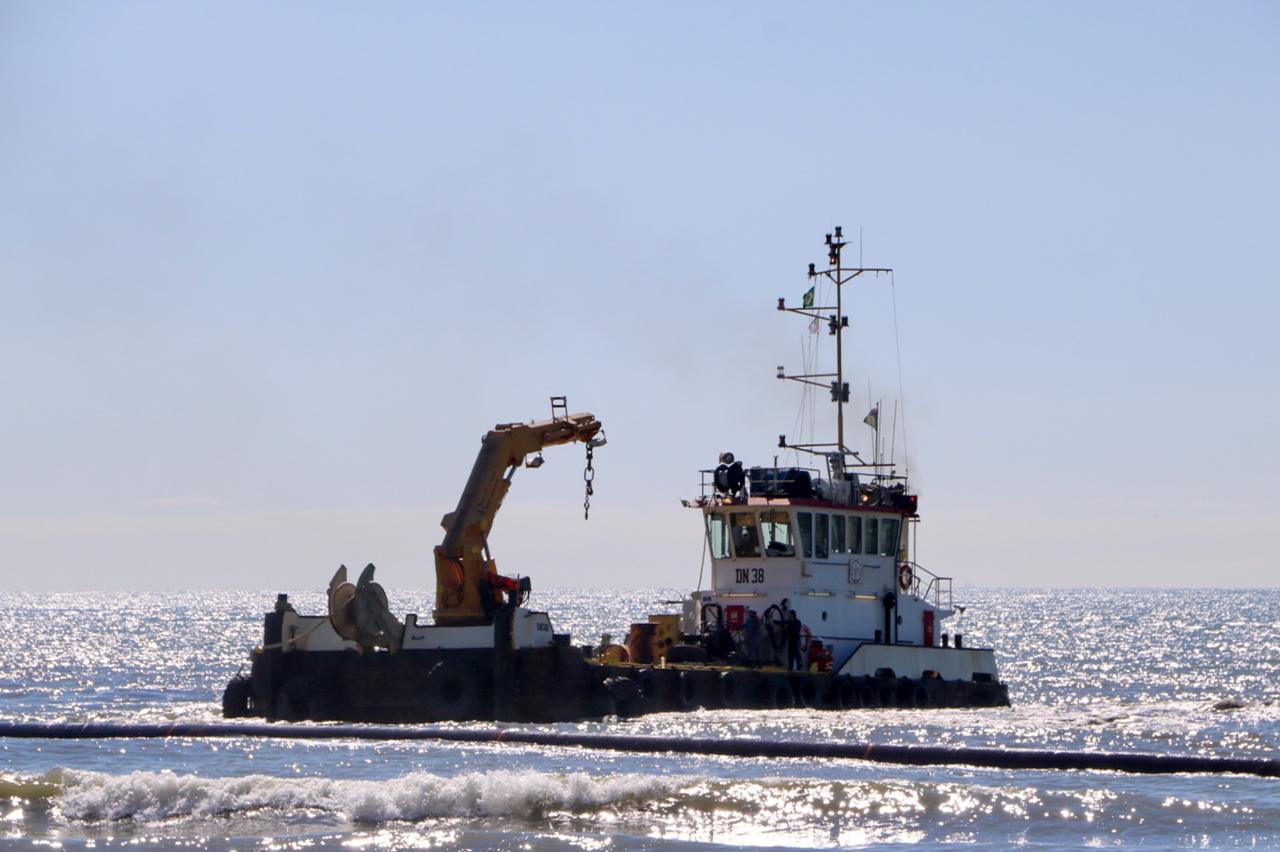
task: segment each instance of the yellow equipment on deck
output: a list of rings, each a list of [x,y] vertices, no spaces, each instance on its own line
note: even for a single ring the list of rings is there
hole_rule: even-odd
[[[442,544],[434,549],[437,582],[436,605],[433,614],[435,623],[443,625],[478,625],[491,623],[493,609],[504,601],[514,604],[529,589],[527,578],[520,582],[498,575],[487,541],[495,517],[510,486],[513,475],[530,454],[539,453],[526,466],[537,467],[542,463],[540,451],[549,446],[579,442],[587,445],[587,496],[591,494],[592,450],[605,443],[601,423],[590,413],[568,414],[564,397],[552,397],[552,419],[538,422],[498,424],[483,437],[481,448],[455,510],[444,516],[441,523],[446,533]]]

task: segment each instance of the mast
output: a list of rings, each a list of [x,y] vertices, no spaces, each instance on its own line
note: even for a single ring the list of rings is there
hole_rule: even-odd
[[[848,328],[848,317],[843,314],[843,286],[864,273],[879,274],[892,273],[892,268],[863,267],[860,259],[857,267],[843,267],[842,250],[846,245],[841,226],[835,226],[834,232],[825,235],[825,243],[828,248],[828,269],[819,271],[814,263],[808,264],[807,278],[815,283],[811,289],[815,296],[810,300],[808,293],[801,308],[788,307],[784,298],[778,298],[778,310],[803,315],[816,321],[827,320],[828,333],[836,337],[836,364],[834,373],[821,373],[788,375],[780,366],[777,377],[829,390],[836,407],[836,440],[832,442],[803,444],[788,444],[784,435],[780,436],[779,445],[831,458],[838,456],[842,465],[848,466],[848,457],[852,456],[860,467],[879,468],[879,459],[873,456],[872,463],[865,463],[858,454],[848,448],[845,438],[844,419],[844,405],[849,402],[849,387],[844,378],[843,357],[843,331]],[[816,281],[821,277],[833,282],[835,289],[835,306],[816,306]]]

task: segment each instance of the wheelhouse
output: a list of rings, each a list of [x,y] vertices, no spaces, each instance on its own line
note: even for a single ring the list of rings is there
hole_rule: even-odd
[[[874,582],[883,568],[885,581],[897,582],[891,570],[895,564],[908,562],[907,533],[909,516],[902,511],[791,502],[783,504],[753,498],[743,504],[720,505],[703,509],[709,554],[713,562],[714,588],[724,590],[732,586],[773,584],[826,573],[833,582],[839,579],[833,573],[843,573],[843,585],[856,586]]]

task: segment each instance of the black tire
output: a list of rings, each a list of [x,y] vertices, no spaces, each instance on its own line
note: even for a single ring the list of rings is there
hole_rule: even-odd
[[[249,678],[241,677],[236,677],[229,682],[223,693],[222,700],[222,713],[224,718],[241,718],[253,715],[251,708],[252,696],[252,683]]]
[[[607,678],[604,683],[611,695],[614,714],[620,718],[630,718],[642,715],[645,710],[645,701],[640,689],[634,680],[623,677]]]
[[[881,680],[878,685],[876,691],[877,706],[883,708],[894,708],[897,706],[896,695],[896,687],[894,681],[890,680]]]
[[[665,655],[667,662],[671,664],[680,663],[695,663],[699,664],[707,662],[707,655],[705,650],[698,645],[678,644],[668,648]]]
[[[601,719],[617,715],[616,702],[613,693],[610,689],[607,681],[600,681],[591,691],[589,697],[589,716],[594,719]]]
[[[695,705],[713,710],[724,706],[720,672],[709,669],[694,669],[682,673],[682,678],[688,678],[693,684]]]
[[[816,708],[820,702],[820,698],[816,682],[813,676],[805,674],[799,674],[791,676],[789,684],[792,690],[795,706],[803,708]]]
[[[652,704],[660,704],[660,693],[659,678],[654,669],[650,668],[646,668],[639,671],[636,681],[637,685],[645,700]]]
[[[690,705],[686,704],[687,697],[683,690],[679,672],[673,669],[659,668],[649,668],[639,671],[638,683],[646,701],[649,712],[665,712],[690,709]]]
[[[276,700],[275,714],[277,718],[290,722],[331,720],[338,718],[339,714],[331,689],[318,675],[303,675],[289,680],[281,687]]]
[[[867,678],[864,677],[859,679],[856,685],[858,699],[858,706],[865,709],[877,708],[878,704],[877,700],[878,694],[873,685]]]
[[[914,707],[914,689],[916,684],[910,679],[905,677],[901,677],[897,679],[895,687],[895,700],[897,708],[910,709]]]
[[[795,697],[789,679],[784,676],[776,676],[768,679],[767,683],[766,706],[773,709],[788,709],[795,706]]]
[[[749,706],[752,682],[756,676],[751,673],[740,671],[725,671],[719,675],[720,703],[724,706],[730,708],[741,708]]]
[[[830,704],[833,709],[840,710],[854,709],[859,706],[858,693],[852,679],[847,676],[840,676],[833,679],[830,691]]]
[[[913,691],[912,698],[913,706],[917,709],[928,709],[932,704],[929,692],[923,683],[917,683]]]
[[[484,715],[480,706],[481,689],[473,671],[456,662],[446,661],[436,664],[426,677],[423,690],[424,698],[430,716],[437,721],[463,721],[476,719]]]
[[[691,672],[685,671],[679,673],[675,687],[673,697],[676,709],[688,711],[699,707],[697,686]]]

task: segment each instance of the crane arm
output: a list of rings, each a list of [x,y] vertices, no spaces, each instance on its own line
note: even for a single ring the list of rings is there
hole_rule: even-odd
[[[512,478],[527,456],[550,446],[577,442],[591,443],[603,426],[591,413],[578,413],[532,423],[499,424],[483,437],[481,448],[455,510],[445,515],[441,522],[445,535],[442,544],[435,548],[437,591],[434,618],[437,624],[485,624],[491,619],[484,598],[496,589],[510,589],[510,582],[498,576],[486,543],[494,520],[511,485]]]

